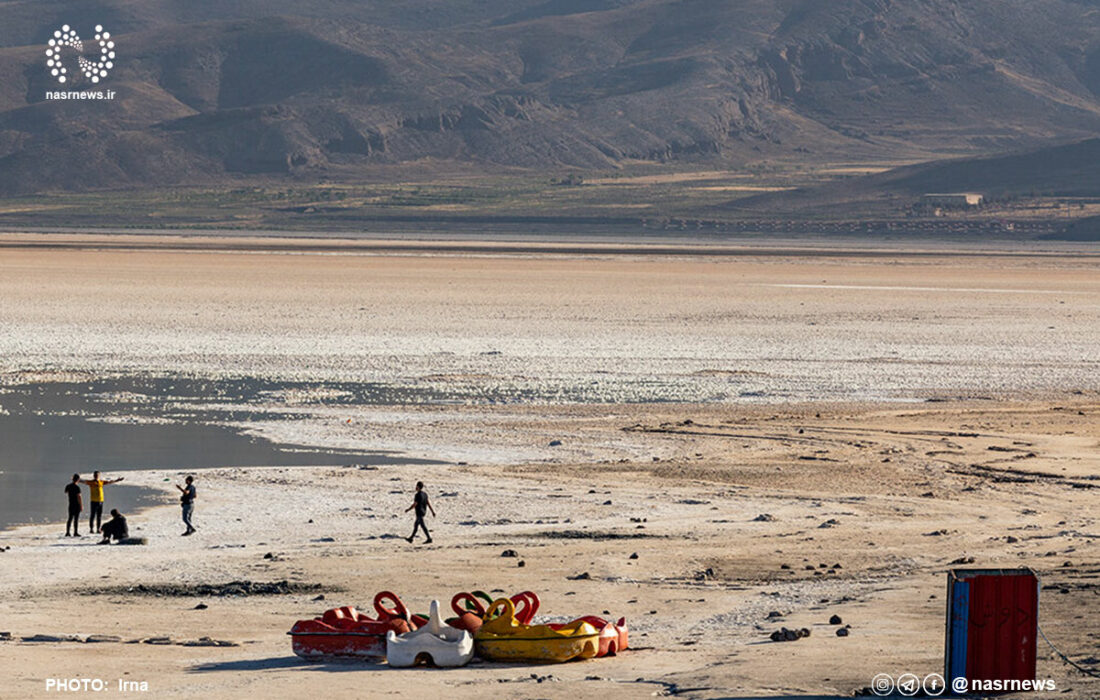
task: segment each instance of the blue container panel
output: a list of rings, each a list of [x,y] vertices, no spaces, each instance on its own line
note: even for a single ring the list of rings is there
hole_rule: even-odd
[[[967,673],[968,635],[970,600],[970,584],[965,581],[955,581],[952,586],[951,605],[951,618],[949,636],[947,683],[950,688],[954,679],[960,677],[966,677]]]

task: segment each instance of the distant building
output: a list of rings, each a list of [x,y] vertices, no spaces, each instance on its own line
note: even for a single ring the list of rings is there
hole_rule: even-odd
[[[980,206],[983,202],[983,195],[975,193],[931,193],[922,195],[921,204],[926,207],[957,208],[966,208]]]

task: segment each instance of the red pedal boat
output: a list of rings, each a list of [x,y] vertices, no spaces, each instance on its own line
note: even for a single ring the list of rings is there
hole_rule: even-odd
[[[596,657],[614,655],[628,648],[628,629],[625,622],[625,618],[620,618],[616,624],[597,616],[586,616],[579,619],[589,623],[600,632],[598,640],[599,645]]]
[[[385,591],[376,594],[373,603],[378,619],[373,619],[353,607],[347,606],[326,611],[320,618],[297,621],[288,634],[292,637],[292,648],[295,654],[307,660],[318,660],[348,658],[383,659],[386,654],[386,633],[392,630],[398,635],[417,629],[401,599],[391,592]],[[388,601],[392,602],[394,607],[388,608],[383,604]]]

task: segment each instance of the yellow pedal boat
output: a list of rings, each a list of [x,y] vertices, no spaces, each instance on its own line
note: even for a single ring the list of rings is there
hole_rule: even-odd
[[[527,625],[516,620],[514,603],[510,599],[502,598],[495,601],[487,612],[485,621],[475,636],[475,651],[481,658],[499,661],[522,661],[552,663],[559,663],[577,659],[588,659],[596,656],[599,649],[599,631],[589,622],[579,620],[563,625]]]

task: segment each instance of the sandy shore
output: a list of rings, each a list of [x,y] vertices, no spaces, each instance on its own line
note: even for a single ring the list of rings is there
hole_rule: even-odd
[[[46,678],[146,682],[151,697],[238,698],[323,694],[330,698],[443,693],[455,697],[850,697],[877,673],[942,672],[945,574],[955,560],[976,567],[1033,567],[1043,578],[1041,625],[1053,642],[1083,666],[1097,669],[1100,643],[1100,372],[1100,277],[1094,257],[883,254],[870,258],[844,252],[758,256],[388,253],[155,250],[145,245],[130,250],[0,248],[0,385],[63,381],[90,385],[104,377],[177,375],[212,383],[245,376],[294,386],[249,397],[158,397],[174,420],[206,420],[286,443],[398,453],[450,462],[439,466],[221,468],[198,472],[197,535],[183,539],[171,472],[127,471],[128,482],[163,491],[165,504],[133,516],[134,534],[150,539],[145,547],[104,547],[64,538],[60,524],[0,532],[0,625],[5,697],[48,697]],[[592,613],[628,617],[634,649],[615,658],[555,666],[479,664],[452,671],[300,663],[285,634],[294,621],[344,603],[367,607],[375,591],[392,588],[416,611],[470,588],[539,592],[546,616],[561,620]],[[1100,682],[1064,666],[1040,640],[1038,676],[1058,683],[1052,698],[1100,697]],[[438,512],[433,545],[407,545],[407,506],[416,479],[426,480]],[[293,583],[285,595],[198,596],[192,587],[240,581]],[[102,397],[108,420],[151,420],[116,406],[149,404],[154,396]],[[812,629],[809,639],[775,644],[767,636],[780,626]],[[75,641],[26,641],[35,634],[78,637]],[[836,637],[833,614],[851,626],[849,637]],[[231,646],[187,646],[206,636]],[[119,641],[85,642],[88,635],[112,635]]]
[[[133,518],[149,546],[104,548],[59,537],[59,527],[31,527],[0,535],[5,565],[0,573],[4,628],[18,638],[35,634],[118,635],[123,641],[166,636],[178,642],[210,637],[241,645],[226,648],[4,641],[10,687],[20,698],[42,695],[45,677],[64,676],[146,680],[157,697],[275,697],[319,687],[331,697],[400,694],[411,686],[457,696],[594,697],[611,692],[632,697],[671,693],[694,697],[767,696],[848,696],[879,672],[935,673],[942,664],[945,570],[959,557],[974,557],[976,567],[1034,567],[1043,578],[1042,625],[1053,641],[1079,661],[1093,658],[1100,635],[1100,538],[1095,507],[1099,401],[1077,398],[1054,405],[985,403],[912,407],[825,406],[741,409],[706,406],[573,408],[557,416],[561,434],[583,435],[592,459],[543,461],[511,467],[213,469],[199,474],[198,535],[181,539],[176,505],[157,508]],[[637,650],[612,659],[545,667],[484,664],[447,672],[298,663],[285,634],[294,621],[343,602],[367,606],[375,590],[394,589],[415,609],[426,608],[430,599],[471,588],[539,591],[547,614],[560,618],[606,611],[629,618]],[[131,586],[218,584],[240,579],[321,584],[327,591],[246,597],[158,597],[124,590]],[[392,535],[405,535],[410,523],[401,512],[417,477],[429,482],[437,510],[434,545],[411,546]],[[1041,647],[1039,677],[1056,680],[1060,697],[1095,698],[1100,685],[1063,665]],[[602,434],[666,457],[605,464]],[[774,644],[766,636],[781,625],[811,628],[810,639]],[[126,475],[142,485],[164,488],[179,475],[148,471]],[[497,425],[518,429],[536,417],[500,411]],[[827,619],[837,613],[852,627],[850,637],[838,638]],[[514,548],[525,565],[500,553]]]

